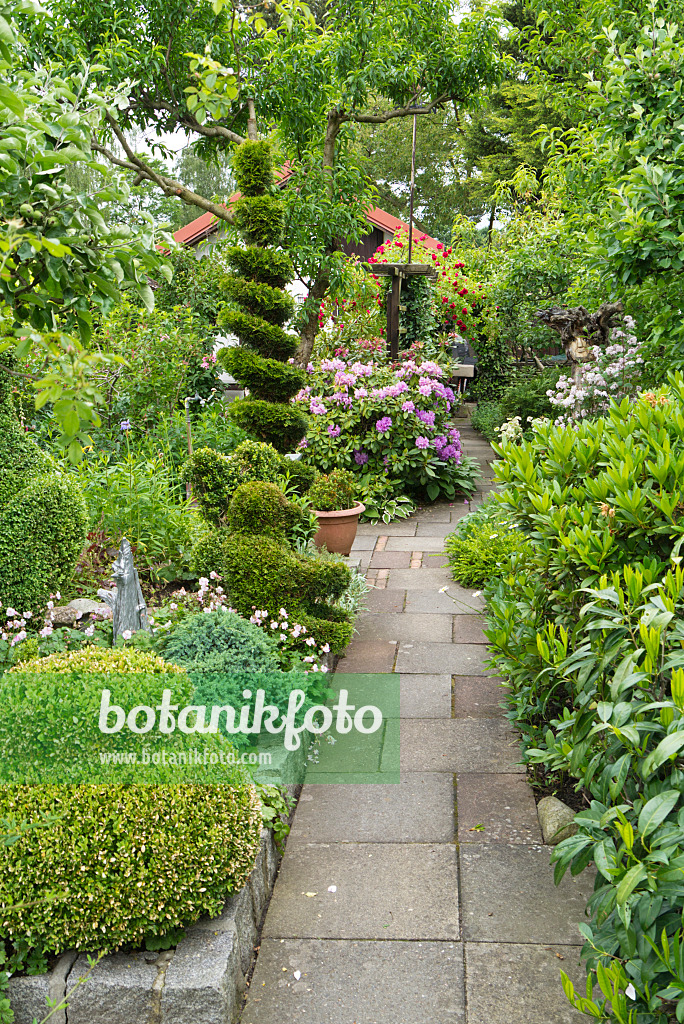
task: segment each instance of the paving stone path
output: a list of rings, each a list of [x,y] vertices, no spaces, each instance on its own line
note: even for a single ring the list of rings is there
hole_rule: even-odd
[[[569,1006],[560,987],[560,967],[584,990],[577,929],[593,884],[587,873],[554,886],[548,847],[543,846],[533,796],[519,763],[519,745],[499,705],[503,695],[498,680],[487,672],[481,597],[452,583],[442,554],[443,540],[469,506],[443,504],[424,509],[406,522],[361,527],[353,551],[374,587],[339,673],[399,672],[401,692],[401,782],[396,785],[304,785],[265,924],[257,963],[241,1024],[577,1024],[586,1019]],[[491,447],[466,424],[461,433],[465,452],[479,458],[486,474],[474,503],[491,489]],[[446,585],[458,603],[438,591]]]

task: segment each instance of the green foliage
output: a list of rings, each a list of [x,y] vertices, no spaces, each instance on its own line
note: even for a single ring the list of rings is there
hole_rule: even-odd
[[[270,323],[282,326],[292,315],[294,307],[294,299],[280,287],[273,287],[262,280],[256,281],[239,275],[230,275],[222,279],[221,286],[228,298],[242,307],[249,313],[255,316],[260,317]]]
[[[554,390],[562,372],[559,368],[550,370],[525,372],[516,374],[503,392],[498,403],[504,414],[504,420],[519,416],[526,430],[528,421],[540,417],[556,418],[557,410],[551,403],[547,395],[547,390]]]
[[[199,613],[185,618],[162,642],[162,651],[165,659],[182,666],[195,673],[214,672],[224,673],[273,670],[278,668],[277,648],[274,641],[261,629],[235,614],[223,611]]]
[[[234,399],[230,406],[230,413],[235,423],[247,432],[274,447],[278,451],[284,453],[292,452],[303,438],[307,428],[307,416],[299,409],[283,402],[272,402],[261,399]]]
[[[306,381],[306,376],[302,370],[271,359],[265,359],[250,350],[239,347],[223,348],[219,355],[221,365],[225,367],[229,373],[245,385],[256,399],[278,403],[285,403],[302,388]]]
[[[479,401],[471,416],[471,424],[477,430],[490,442],[500,440],[500,427],[505,420],[506,416],[500,403],[495,401]]]
[[[285,251],[271,249],[265,250],[257,246],[249,246],[243,247],[233,246],[226,249],[226,259],[236,272],[244,278],[257,283],[261,283],[276,289],[281,289],[292,280],[294,275],[291,259]]]
[[[293,620],[305,625],[313,637],[321,643],[329,643],[334,653],[340,653],[351,639],[353,628],[349,616],[332,606],[342,596],[351,579],[350,570],[341,562],[296,555],[270,536],[229,535],[222,532],[216,537],[200,542],[194,550],[196,572],[207,574],[214,569],[222,575],[227,598],[240,614],[250,617],[256,607],[276,616],[280,608],[285,607]]]
[[[192,486],[206,521],[218,526],[226,516],[231,497],[239,484],[257,480],[274,483],[284,468],[281,458],[272,446],[259,442],[247,441],[239,444],[231,456],[225,456],[208,448],[196,450],[183,468],[182,475]]]
[[[586,941],[584,953],[606,999],[611,999],[609,977],[601,972],[621,969],[635,990],[634,1011],[647,1024],[662,1024],[684,1013],[680,990],[682,893],[678,880],[684,849],[682,800],[684,780],[678,757],[684,743],[684,662],[681,651],[681,622],[684,605],[684,574],[680,567],[682,473],[684,469],[684,380],[672,377],[670,387],[613,405],[604,418],[567,427],[538,426],[527,443],[504,445],[494,469],[503,486],[498,504],[530,540],[522,554],[511,554],[509,572],[488,586],[488,635],[496,666],[508,682],[509,716],[522,734],[527,763],[544,771],[546,781],[571,777],[590,797],[590,805],[576,816],[579,832],[559,845],[554,854],[557,880],[569,866],[575,875],[593,861],[597,869],[595,891],[589,903],[590,923],[580,927]],[[602,1002],[597,1018],[616,1021],[620,1018]]]
[[[262,140],[238,147],[233,154],[232,163],[232,168],[237,187],[243,196],[257,196],[269,191],[274,184],[275,178],[273,170],[272,159],[270,144],[266,141]]]
[[[356,504],[357,483],[353,474],[347,470],[335,468],[328,474],[318,474],[308,492],[308,498],[314,508],[319,511],[328,511],[341,510],[353,508]]]
[[[233,206],[234,222],[242,234],[247,245],[254,245],[263,247],[279,244],[284,228],[284,214],[282,201],[278,195],[257,195],[239,199]]]
[[[208,397],[212,389],[220,386],[213,363],[208,370],[201,364],[213,352],[214,338],[212,329],[190,309],[180,305],[171,309],[156,309],[150,313],[126,300],[116,305],[95,335],[95,342],[103,351],[123,358],[126,362],[111,373],[105,383],[106,391],[104,406],[110,425],[117,425],[123,419],[132,421],[137,429],[145,429],[156,424],[161,413],[171,416],[187,396]]]
[[[27,940],[57,954],[74,947],[85,951],[113,950],[191,924],[202,915],[217,916],[230,893],[238,891],[249,874],[259,848],[261,821],[258,799],[252,787],[246,784],[201,786],[17,786],[0,789],[0,815],[31,819],[47,812],[60,818],[50,829],[32,830],[4,852],[0,862],[0,898],[4,907],[4,933],[9,937]],[[46,901],[46,878],[53,898]]]
[[[503,575],[509,568],[509,556],[514,552],[523,552],[528,542],[497,502],[487,502],[458,521],[456,529],[445,538],[445,549],[448,555],[450,570],[455,581],[463,587],[479,587]]]
[[[240,484],[232,496],[228,511],[228,527],[233,534],[241,534],[269,536],[283,540],[301,518],[301,509],[286,498],[282,490],[274,484],[259,482]]]
[[[5,606],[13,606],[21,613],[28,611],[38,615],[50,596],[68,581],[84,543],[87,531],[87,515],[83,496],[75,481],[59,471],[52,461],[22,432],[14,414],[9,379],[0,369],[0,597]]]
[[[434,310],[431,280],[426,277],[414,276],[409,278],[402,289],[401,298],[401,305],[405,307],[400,314],[400,324],[407,330],[402,339],[402,346],[407,348],[409,344],[417,343],[423,347],[430,342],[437,326],[437,320]]]
[[[306,693],[310,683],[310,676],[293,672],[270,671],[257,667],[247,670],[228,669],[219,671],[203,666],[197,669],[189,668],[189,674],[194,686],[193,704],[209,707],[231,706],[238,712],[244,707],[250,707],[249,721],[252,723],[257,689],[264,689],[264,704],[277,707],[281,715],[286,716],[291,690],[300,689]],[[225,716],[220,719],[220,731],[239,749],[243,749],[265,739],[267,734],[260,734],[257,739],[243,733],[232,734],[227,731]],[[313,702],[307,698],[295,715],[296,725],[301,726],[306,712]],[[245,690],[251,691],[251,698],[244,698]]]
[[[286,333],[279,325],[270,323],[258,316],[243,311],[237,308],[228,307],[223,310],[219,318],[219,326],[226,332],[235,334],[242,344],[255,350],[267,358],[273,358],[284,361],[294,356],[296,349],[296,338]]]
[[[155,292],[155,308],[168,312],[179,306],[188,306],[196,317],[208,327],[216,328],[218,315],[224,303],[221,291],[226,269],[224,250],[227,246],[225,242],[219,242],[207,253],[203,253],[200,260],[195,248],[180,246],[171,251],[167,258],[174,274],[170,281],[162,280]]]
[[[124,535],[133,546],[138,569],[149,574],[152,580],[177,580],[187,574],[190,549],[200,524],[196,508],[188,501],[179,481],[173,478],[163,460],[158,457],[137,456],[130,452],[118,463],[108,455],[86,458],[74,472],[85,494],[91,531],[102,531],[114,547],[118,546]]]

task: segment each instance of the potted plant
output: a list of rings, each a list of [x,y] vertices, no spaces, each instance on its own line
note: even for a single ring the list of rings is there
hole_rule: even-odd
[[[328,474],[318,474],[306,495],[318,520],[319,528],[314,538],[314,542],[319,549],[324,547],[330,552],[349,556],[357,531],[359,516],[366,509],[364,505],[355,500],[356,487],[353,475],[348,470],[334,469]]]

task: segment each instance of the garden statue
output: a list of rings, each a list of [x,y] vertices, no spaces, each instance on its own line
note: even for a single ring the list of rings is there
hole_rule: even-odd
[[[607,345],[613,325],[613,317],[623,312],[623,305],[620,301],[613,303],[603,303],[595,314],[591,314],[582,306],[570,308],[554,307],[538,311],[533,315],[551,329],[559,333],[564,350],[572,369],[573,380],[579,385],[582,375],[581,363],[593,360],[592,345]]]
[[[138,573],[134,565],[131,547],[127,539],[123,537],[112,571],[116,587],[111,591],[99,590],[98,594],[113,610],[113,644],[120,635],[149,629],[146,604],[141,590]]]

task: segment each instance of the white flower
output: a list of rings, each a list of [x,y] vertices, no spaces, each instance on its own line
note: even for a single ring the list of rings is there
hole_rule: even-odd
[[[320,666],[320,670],[322,673],[326,673],[329,671],[327,666],[323,665]]]
[[[202,590],[206,589],[209,585],[209,581],[207,577],[203,577],[199,579],[199,585]]]
[[[31,611],[27,611],[21,614],[24,619],[28,619],[32,618],[32,613]]]
[[[8,619],[13,618],[18,616],[18,612],[9,606],[6,610],[7,617]]]
[[[279,611],[279,615],[287,620],[288,616],[288,612],[283,608],[282,607]]]
[[[54,631],[53,627],[50,625],[46,625],[40,632],[40,637],[46,638],[50,636]],[[3,634],[3,639],[6,639],[6,634]]]
[[[171,603],[169,607],[171,608],[169,609],[173,611],[177,610],[178,606],[176,603]]]
[[[636,991],[633,985],[630,983],[625,990],[625,995],[632,1000],[636,1000]]]
[[[330,646],[327,642],[326,644],[322,645],[320,649],[321,651],[322,652],[326,654],[330,652]]]
[[[131,639],[132,635],[133,635],[131,630],[125,630],[123,631],[122,631],[121,635],[124,640],[127,640]]]
[[[96,625],[92,624],[84,630],[84,634],[89,637],[93,636],[93,635],[95,631],[95,626]]]
[[[314,638],[312,637],[308,637],[305,642],[307,646],[315,646],[316,642]]]

